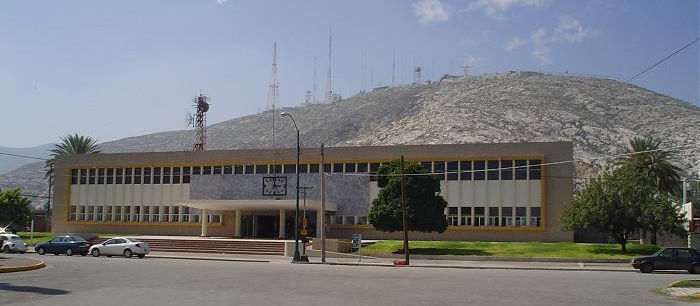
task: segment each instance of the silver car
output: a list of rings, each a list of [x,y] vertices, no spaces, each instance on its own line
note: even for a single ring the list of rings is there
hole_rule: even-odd
[[[23,242],[19,236],[14,234],[0,234],[0,252],[8,253],[13,252],[25,253],[28,248],[27,244]]]
[[[108,257],[115,256],[123,256],[129,258],[135,255],[142,258],[151,251],[148,244],[140,241],[138,239],[125,237],[114,237],[102,243],[93,245],[90,247],[89,252],[92,256],[97,257],[104,255]]]

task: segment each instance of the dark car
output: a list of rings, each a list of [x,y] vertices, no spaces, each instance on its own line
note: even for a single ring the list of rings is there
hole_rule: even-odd
[[[697,250],[690,248],[664,248],[659,250],[651,256],[634,258],[631,263],[634,268],[639,270],[643,273],[650,273],[656,270],[686,270],[694,274],[700,273],[700,254]]]
[[[64,236],[58,236],[47,242],[39,244],[34,248],[39,255],[43,255],[47,253],[51,253],[55,255],[62,254],[64,253],[71,257],[74,254],[87,255],[90,245],[86,240],[78,236],[73,236],[68,235]]]

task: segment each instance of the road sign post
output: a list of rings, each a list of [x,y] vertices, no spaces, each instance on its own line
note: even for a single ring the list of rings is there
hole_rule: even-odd
[[[362,241],[361,234],[357,233],[354,233],[352,236],[352,248],[358,250],[358,263],[361,262],[361,249]]]

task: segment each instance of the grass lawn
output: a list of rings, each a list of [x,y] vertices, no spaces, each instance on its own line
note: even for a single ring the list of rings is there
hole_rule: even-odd
[[[628,244],[628,253],[621,253],[619,245],[611,244],[579,244],[568,242],[552,243],[530,242],[524,243],[502,242],[476,242],[454,241],[410,241],[409,246],[411,254],[436,255],[469,255],[515,257],[570,258],[593,259],[629,259],[633,257],[652,254],[659,248],[651,245]],[[403,241],[391,240],[384,240],[362,248],[362,253],[370,256],[375,255],[403,254]]]
[[[54,236],[51,232],[34,232],[33,235],[33,239],[34,240],[30,239],[31,233],[29,232],[17,232],[17,233],[21,238],[24,242],[30,245],[34,245],[51,240]]]

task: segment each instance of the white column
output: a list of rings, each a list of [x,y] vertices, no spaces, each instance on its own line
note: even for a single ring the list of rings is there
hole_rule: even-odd
[[[237,209],[235,212],[235,231],[234,236],[237,237],[241,237],[241,210]]]
[[[321,234],[323,230],[324,224],[322,217],[322,214],[320,208],[316,213],[316,237],[318,238],[322,238]]]
[[[279,224],[279,238],[282,239],[286,238],[286,227],[285,220],[286,216],[285,213],[285,209],[280,209],[279,212],[280,217]]]
[[[208,209],[202,209],[200,219],[202,228],[201,231],[201,236],[203,237],[207,237],[208,235]]]

